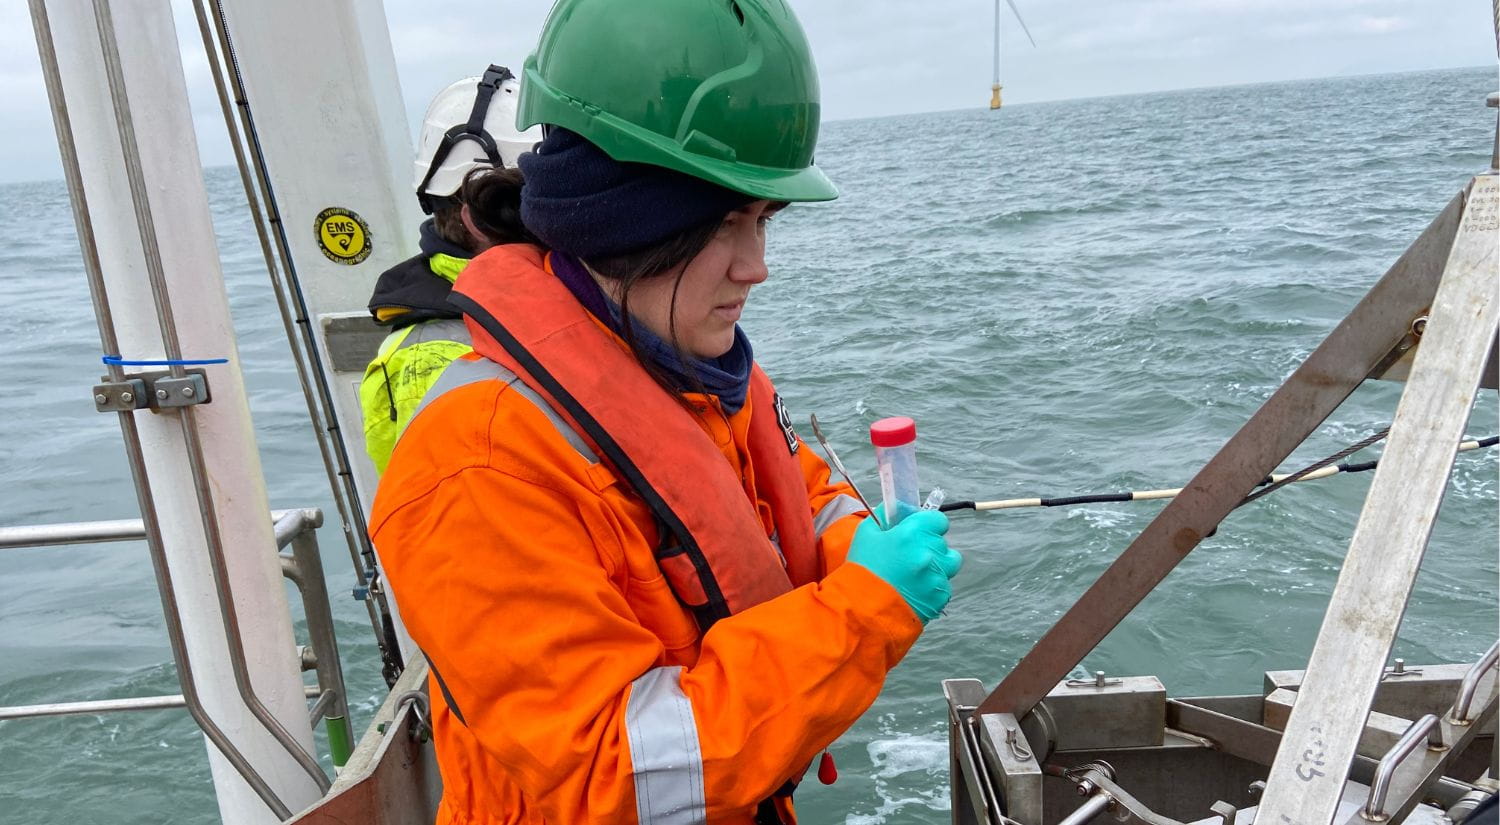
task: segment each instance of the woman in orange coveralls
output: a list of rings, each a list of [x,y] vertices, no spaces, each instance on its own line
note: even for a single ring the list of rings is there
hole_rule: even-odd
[[[788,202],[833,199],[837,190],[811,162],[819,120],[817,82],[803,33],[784,0],[559,0],[524,71],[518,126],[544,124],[547,137],[520,161],[526,184],[475,179],[467,219],[476,231],[520,223],[540,243],[499,245],[476,257],[456,282],[452,301],[464,311],[476,350],[444,371],[397,444],[375,503],[371,530],[406,625],[431,661],[436,749],[445,785],[439,823],[631,823],[794,823],[790,793],[813,759],[871,706],[888,672],[947,602],[961,559],[943,540],[948,520],[937,511],[914,513],[883,531],[793,432],[785,408],[736,323],[752,286],[764,280],[766,221]]]

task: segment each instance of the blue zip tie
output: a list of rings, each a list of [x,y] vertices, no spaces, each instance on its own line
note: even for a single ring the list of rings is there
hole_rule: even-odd
[[[116,355],[105,355],[101,359],[105,365],[120,366],[145,366],[150,367],[155,366],[162,367],[211,365],[228,363],[228,358],[190,359],[137,360],[128,360]]]

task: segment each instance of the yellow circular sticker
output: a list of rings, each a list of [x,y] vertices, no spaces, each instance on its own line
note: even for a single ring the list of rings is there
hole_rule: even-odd
[[[315,220],[315,234],[319,248],[328,259],[339,264],[356,265],[364,261],[371,253],[371,240],[369,226],[356,212],[339,207],[330,207],[320,211]]]

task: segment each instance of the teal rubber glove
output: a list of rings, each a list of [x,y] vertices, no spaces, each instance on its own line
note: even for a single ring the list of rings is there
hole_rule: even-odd
[[[943,537],[950,527],[946,515],[936,509],[906,512],[896,526],[883,531],[873,518],[866,518],[856,529],[847,559],[866,568],[896,589],[925,625],[940,614],[951,598],[952,592],[949,580],[957,574],[962,564],[962,556],[950,548]],[[877,513],[883,513],[883,508],[877,508]]]

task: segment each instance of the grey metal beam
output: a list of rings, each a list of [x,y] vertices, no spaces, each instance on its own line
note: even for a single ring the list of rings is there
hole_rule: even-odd
[[[1009,712],[1022,717],[1059,682],[1236,507],[1239,502],[1333,412],[1410,329],[1413,321],[1429,308],[1459,222],[1463,198],[1457,195],[1379,282],[1289,378],[1028,653],[979,708],[981,713]]]
[[[1500,214],[1500,177],[1486,175],[1475,178],[1413,370],[1396,412],[1388,443],[1368,495],[1269,778],[1259,820],[1273,825],[1328,825],[1334,817],[1357,743],[1379,684],[1451,471],[1500,315],[1496,299],[1496,219]]]

